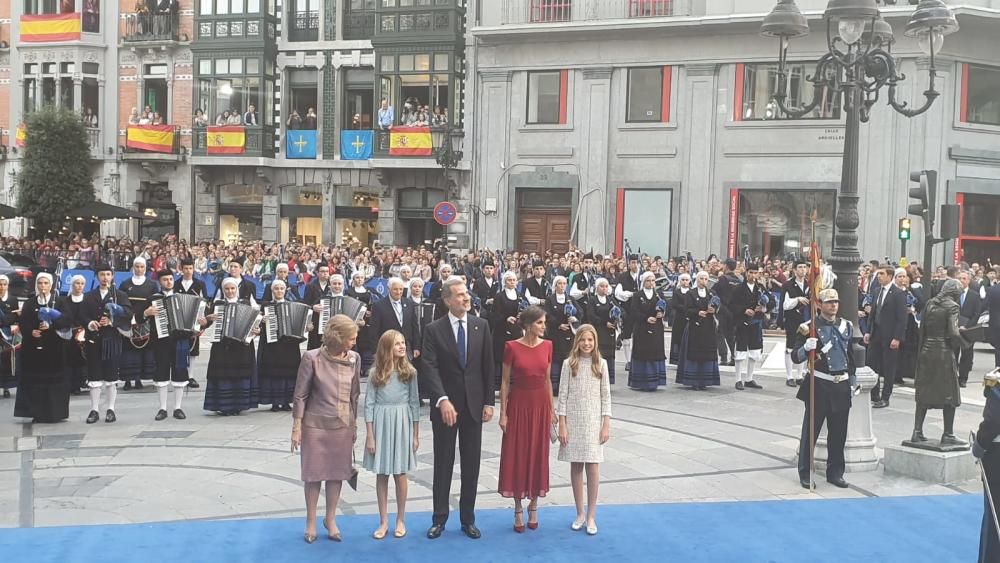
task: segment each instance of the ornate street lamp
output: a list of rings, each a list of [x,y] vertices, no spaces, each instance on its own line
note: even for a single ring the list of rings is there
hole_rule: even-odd
[[[945,36],[958,30],[958,23],[951,9],[941,0],[921,0],[906,26],[905,35],[916,38],[920,47],[929,58],[929,85],[924,94],[924,104],[918,108],[910,108],[908,103],[897,99],[896,88],[906,77],[897,71],[898,62],[890,52],[894,39],[891,27],[881,16],[874,0],[830,0],[824,14],[828,52],[819,59],[813,75],[806,78],[814,86],[813,99],[803,107],[786,106],[788,84],[787,51],[790,40],[809,34],[808,23],[793,0],[779,0],[770,14],[764,18],[760,32],[762,36],[779,38],[779,58],[777,90],[773,97],[779,109],[791,118],[799,118],[812,111],[829,97],[839,97],[846,116],[841,185],[839,190],[832,252],[828,259],[837,275],[836,288],[845,300],[857,292],[857,269],[862,261],[858,247],[858,199],[859,135],[860,123],[868,121],[871,109],[878,100],[880,92],[886,87],[888,104],[902,115],[913,117],[928,110],[940,94],[935,87],[936,72],[935,59]],[[857,306],[840,309],[844,317],[856,322]]]
[[[436,148],[435,157],[437,164],[443,168],[443,177],[445,181],[445,188],[449,198],[453,196],[451,187],[453,183],[450,178],[449,171],[457,167],[463,155],[461,151],[455,150],[451,124],[447,123],[440,129],[434,131],[432,137]]]

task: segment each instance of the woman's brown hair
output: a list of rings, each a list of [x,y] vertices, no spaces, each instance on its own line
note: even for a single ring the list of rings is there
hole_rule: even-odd
[[[377,344],[375,360],[369,374],[369,382],[374,387],[381,387],[387,384],[393,371],[397,372],[401,382],[407,383],[415,376],[416,371],[405,355],[400,358],[395,357],[393,349],[397,339],[405,339],[399,331],[393,330],[387,330],[380,338]]]
[[[580,361],[583,356],[580,347],[582,338],[586,333],[592,335],[594,342],[594,347],[592,351],[589,355],[591,360],[591,371],[596,378],[602,378],[601,355],[600,356],[598,335],[595,328],[589,324],[585,324],[580,326],[576,333],[572,349],[569,355],[569,363],[573,378],[577,375]]]
[[[541,307],[536,305],[532,305],[520,313],[517,320],[519,326],[526,331],[529,327],[540,319],[546,317],[546,311]]]

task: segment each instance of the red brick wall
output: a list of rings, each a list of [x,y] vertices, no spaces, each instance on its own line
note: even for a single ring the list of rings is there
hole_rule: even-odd
[[[4,131],[4,136],[0,140],[0,144],[9,145],[13,145],[13,138],[6,133],[11,128],[10,101],[11,75],[9,66],[0,67],[0,129]],[[11,20],[11,1],[0,0],[0,36],[0,41],[6,41],[9,46],[11,43],[11,22],[2,20]]]

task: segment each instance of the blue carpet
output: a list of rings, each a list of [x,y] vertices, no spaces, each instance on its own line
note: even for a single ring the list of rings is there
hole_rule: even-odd
[[[604,561],[739,562],[909,562],[968,562],[976,560],[983,499],[977,495],[963,495],[840,500],[628,505],[610,505],[599,508],[600,534],[593,538],[568,529],[575,512],[569,507],[542,508],[539,530],[516,534],[511,530],[511,510],[480,511],[477,517],[484,538],[473,542],[462,535],[455,517],[440,540],[430,541],[423,536],[430,519],[423,513],[408,517],[409,537],[374,541],[369,536],[377,524],[377,516],[343,516],[337,519],[345,539],[340,545],[321,537],[313,546],[302,542],[303,518],[181,522],[116,526],[91,526],[0,530],[0,553],[5,561],[57,562],[78,561],[246,562],[321,561],[430,561],[473,562],[531,560],[554,562]]]

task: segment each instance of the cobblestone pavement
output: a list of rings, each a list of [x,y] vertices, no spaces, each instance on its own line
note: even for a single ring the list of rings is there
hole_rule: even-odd
[[[298,455],[289,452],[291,413],[271,413],[265,408],[235,417],[221,417],[202,411],[203,389],[189,392],[184,404],[188,419],[153,422],[158,403],[152,385],[143,390],[119,393],[116,424],[84,424],[90,402],[86,396],[72,397],[69,422],[38,426],[11,419],[13,400],[0,400],[4,414],[0,424],[0,528],[209,519],[286,517],[304,514]],[[947,487],[885,475],[882,470],[846,475],[852,487],[842,491],[822,481],[814,494],[799,488],[794,463],[803,408],[784,381],[781,338],[767,338],[765,351],[775,350],[758,373],[765,390],[735,391],[732,368],[723,368],[722,386],[702,393],[672,385],[653,394],[628,390],[621,356],[618,363],[619,379],[613,390],[612,436],[602,468],[602,503],[632,503],[833,498],[979,492],[977,481]],[[898,443],[912,431],[913,387],[909,385],[896,391],[890,408],[872,413],[878,444]],[[496,495],[501,432],[494,420],[485,429],[478,507],[508,507],[512,502]],[[432,435],[424,406],[418,469],[411,476],[409,512],[431,510]],[[983,400],[979,381],[993,357],[984,347],[976,356],[976,367],[956,423],[956,432],[962,437],[978,425]],[[377,513],[373,475],[362,470],[357,493],[346,488],[340,507],[345,514]],[[553,447],[550,464],[552,489],[542,505],[572,505],[568,465],[557,461]],[[194,375],[204,385],[207,354],[194,361]],[[940,415],[929,416],[927,435],[941,432]],[[364,440],[355,447],[360,460]]]

